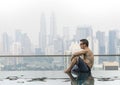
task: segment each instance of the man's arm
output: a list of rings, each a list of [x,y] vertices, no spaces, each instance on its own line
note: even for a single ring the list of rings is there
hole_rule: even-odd
[[[73,58],[87,53],[87,51],[85,50],[80,50],[82,51],[75,52],[72,56],[71,60],[71,62]]]

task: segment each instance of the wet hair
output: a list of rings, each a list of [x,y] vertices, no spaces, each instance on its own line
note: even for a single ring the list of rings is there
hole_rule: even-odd
[[[81,43],[86,44],[87,48],[89,45],[89,43],[87,39],[81,39],[80,42],[83,42]]]

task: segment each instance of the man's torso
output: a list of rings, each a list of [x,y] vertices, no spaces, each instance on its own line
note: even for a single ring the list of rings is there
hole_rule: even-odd
[[[84,59],[84,61],[91,69],[92,67],[94,62],[94,58],[93,54],[91,50],[88,50],[86,54],[83,55]]]

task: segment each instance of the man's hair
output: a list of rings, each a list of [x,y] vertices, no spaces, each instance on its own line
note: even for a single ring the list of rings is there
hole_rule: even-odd
[[[82,44],[86,44],[87,48],[89,45],[89,43],[87,39],[82,39],[79,41],[84,43]]]

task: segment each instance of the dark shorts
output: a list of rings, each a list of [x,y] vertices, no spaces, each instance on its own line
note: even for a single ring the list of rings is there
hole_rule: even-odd
[[[91,72],[91,71],[87,64],[85,63],[84,62],[79,56],[79,58],[77,62],[73,67],[71,71],[73,73],[86,72]]]
[[[79,73],[77,77],[77,79],[76,79],[78,84],[76,85],[84,85],[82,84],[87,85],[95,85],[93,83],[89,83],[93,81],[93,78],[90,72],[86,72],[88,73]],[[91,79],[90,80],[90,78],[91,78]]]

